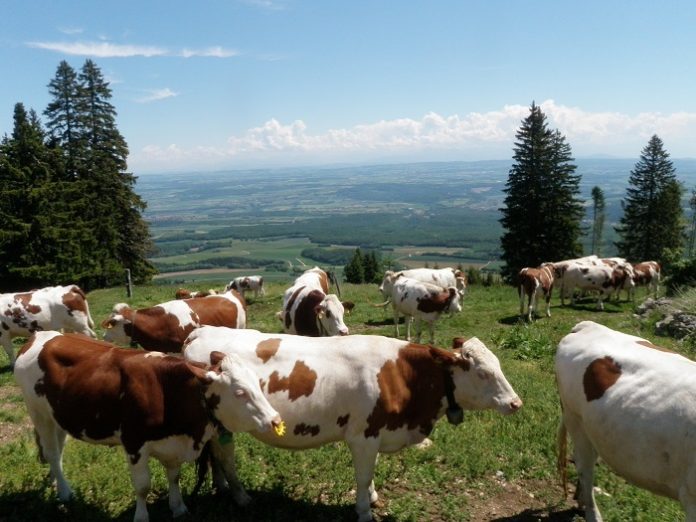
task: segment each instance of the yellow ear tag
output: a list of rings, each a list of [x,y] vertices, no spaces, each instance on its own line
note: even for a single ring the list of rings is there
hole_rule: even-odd
[[[285,422],[281,420],[281,422],[276,426],[274,426],[274,430],[277,436],[282,437],[285,435],[286,431],[286,427]]]

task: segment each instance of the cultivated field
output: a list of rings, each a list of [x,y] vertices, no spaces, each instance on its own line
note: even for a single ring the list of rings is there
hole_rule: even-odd
[[[554,382],[552,358],[558,340],[580,320],[591,319],[614,328],[646,337],[661,346],[682,350],[673,340],[654,337],[650,328],[639,325],[628,303],[609,303],[605,312],[596,312],[589,301],[574,308],[561,308],[554,298],[551,319],[543,318],[530,325],[517,322],[518,302],[515,290],[509,287],[471,287],[460,314],[443,319],[436,328],[436,345],[446,347],[454,336],[479,337],[500,357],[504,373],[526,404],[518,414],[505,418],[494,412],[469,412],[458,428],[441,419],[431,436],[435,444],[423,450],[413,448],[380,457],[374,479],[383,504],[374,511],[380,521],[531,521],[540,520],[571,521],[577,516],[570,500],[564,501],[555,472],[555,436],[560,410]],[[77,492],[77,498],[66,506],[58,503],[48,477],[48,466],[39,464],[31,426],[3,352],[0,363],[0,520],[27,521],[50,520],[92,521],[133,519],[134,497],[123,453],[118,449],[93,446],[69,439],[64,458],[66,476]],[[186,498],[191,514],[182,520],[231,521],[321,521],[354,520],[354,492],[353,473],[348,450],[342,443],[300,453],[270,448],[243,434],[237,436],[239,476],[254,499],[250,506],[239,510],[228,495],[216,495],[207,484],[196,499]],[[678,505],[626,484],[599,464],[597,484],[602,491],[597,495],[605,520],[675,521],[684,518]],[[352,333],[394,335],[390,314],[368,305],[382,300],[375,286],[342,285],[343,297],[358,304],[346,321]],[[279,309],[285,283],[272,282],[265,297],[249,303],[249,327],[267,331],[281,331],[281,325],[274,315]],[[166,479],[160,465],[154,461],[150,513],[153,520],[171,519],[166,497]],[[100,323],[115,302],[126,301],[123,288],[90,292],[88,297],[95,322]],[[142,306],[173,298],[175,286],[155,285],[136,288],[131,304]],[[185,495],[191,493],[195,480],[192,466],[185,466],[181,484]],[[221,286],[218,282],[200,282],[190,289]]]

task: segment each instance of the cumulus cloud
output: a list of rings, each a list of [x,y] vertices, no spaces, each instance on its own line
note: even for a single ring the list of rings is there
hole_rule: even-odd
[[[498,159],[510,157],[519,125],[529,113],[529,106],[512,104],[493,111],[446,115],[430,112],[419,118],[402,118],[365,123],[346,128],[336,128],[314,134],[302,119],[287,123],[273,119],[228,138],[224,147],[162,148],[154,146],[144,149],[137,160],[166,169],[164,162],[172,161],[176,151],[180,166],[189,161],[195,166],[197,156],[205,165],[216,164],[222,168],[240,162],[258,163],[356,161],[368,161],[381,158],[434,159]],[[678,112],[672,113],[646,112],[633,115],[616,112],[593,112],[559,104],[551,99],[540,104],[551,128],[557,128],[567,137],[575,155],[604,154],[627,157],[637,157],[651,135],[659,134],[674,157],[693,156],[693,143],[696,139],[696,113]]]
[[[125,57],[134,57],[177,56],[186,58],[195,57],[208,57],[227,58],[239,55],[238,51],[224,48],[220,46],[214,46],[202,49],[184,49],[180,51],[173,51],[166,48],[155,46],[145,46],[111,43],[107,41],[100,41],[96,42],[28,42],[26,46],[70,55],[85,56],[91,56],[100,58]]]
[[[139,103],[148,103],[161,100],[172,97],[175,97],[179,95],[179,93],[175,92],[168,88],[162,88],[148,91],[148,94],[135,100]]]

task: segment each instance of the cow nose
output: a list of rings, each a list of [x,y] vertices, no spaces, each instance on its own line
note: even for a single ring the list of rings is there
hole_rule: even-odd
[[[515,412],[521,408],[523,404],[522,400],[518,397],[517,397],[510,402],[510,407],[513,412]]]
[[[343,330],[342,330],[338,333],[342,336],[345,336],[349,335],[349,330],[347,329]]]
[[[277,416],[273,419],[272,419],[271,423],[274,429],[279,428],[282,424],[282,420],[280,416],[281,415],[275,415]]]

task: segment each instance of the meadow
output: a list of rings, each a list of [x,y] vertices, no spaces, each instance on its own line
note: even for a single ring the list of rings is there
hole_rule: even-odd
[[[560,409],[554,381],[553,356],[557,343],[578,321],[590,319],[623,331],[648,338],[656,344],[680,351],[686,350],[672,339],[654,337],[651,324],[641,324],[633,315],[633,305],[624,301],[608,303],[604,312],[595,311],[593,301],[562,308],[554,295],[551,318],[542,317],[530,324],[518,321],[519,302],[514,288],[503,286],[472,286],[464,299],[462,313],[443,318],[436,326],[436,346],[449,347],[454,336],[478,337],[499,356],[504,373],[524,402],[523,410],[506,418],[494,412],[466,412],[464,423],[455,427],[441,419],[431,436],[434,444],[426,449],[410,448],[395,454],[380,456],[374,480],[383,504],[374,511],[377,521],[569,521],[581,518],[570,497],[564,500],[555,469],[555,441]],[[122,450],[68,440],[64,457],[65,474],[76,491],[76,499],[65,505],[58,503],[48,475],[48,466],[39,463],[31,425],[3,353],[0,361],[0,520],[26,521],[47,520],[95,521],[133,519],[134,496]],[[354,520],[354,481],[349,451],[342,443],[296,453],[265,446],[247,434],[237,434],[237,458],[240,478],[254,500],[245,508],[237,508],[229,495],[214,492],[209,482],[195,499],[189,496],[195,482],[193,465],[185,465],[181,483],[190,514],[180,520],[239,521],[323,521]],[[684,518],[679,505],[629,485],[599,464],[596,484],[601,490],[597,497],[606,521],[672,521]],[[341,285],[342,297],[358,304],[345,321],[353,333],[394,336],[391,312],[370,305],[382,301],[376,285]],[[123,301],[141,307],[173,298],[176,286],[160,284],[136,287],[132,299],[126,299],[124,288],[97,290],[88,295],[92,315],[98,326],[115,303]],[[279,310],[288,280],[269,283],[266,296],[249,300],[249,328],[280,333],[281,325],[274,313]],[[151,520],[170,520],[165,475],[159,463],[151,462],[153,489],[149,498]],[[200,281],[189,289],[220,288],[220,281]],[[642,299],[646,292],[640,288],[637,299]]]

